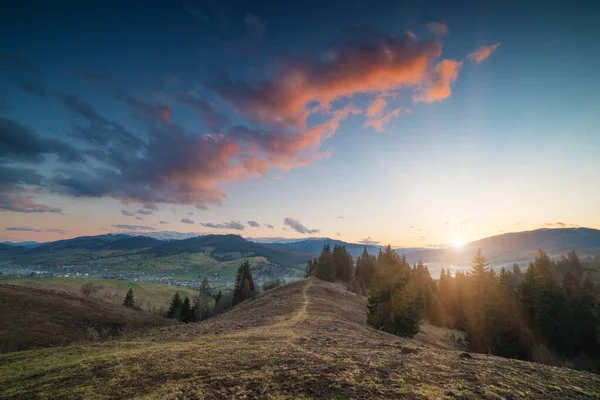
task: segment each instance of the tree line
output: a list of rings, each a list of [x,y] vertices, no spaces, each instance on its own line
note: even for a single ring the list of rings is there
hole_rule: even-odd
[[[487,259],[478,251],[468,272],[457,272],[454,276],[442,268],[439,284],[433,280],[427,267],[421,262],[411,265],[388,245],[376,255],[369,254],[367,249],[353,262],[352,257],[343,246],[335,246],[333,252],[327,244],[318,258],[308,262],[306,273],[328,281],[347,281],[349,290],[368,296],[367,322],[375,328],[398,335],[411,337],[418,333],[421,322],[425,317],[434,325],[465,331],[467,340],[467,346],[470,351],[553,364],[567,363],[575,367],[594,370],[600,370],[600,298],[597,287],[584,274],[585,269],[576,253],[572,251],[555,262],[541,249],[524,273],[516,263],[510,270],[503,268],[497,273],[490,266]]]
[[[448,272],[442,270],[437,296],[443,307],[440,323],[445,326],[465,330],[468,336],[468,346],[472,351],[553,364],[567,363],[573,366],[598,371],[600,364],[600,298],[597,292],[598,287],[585,276],[583,267],[576,253],[572,251],[555,262],[543,250],[539,250],[535,258],[523,273],[518,264],[514,264],[510,270],[503,268],[497,273],[490,267],[487,259],[479,251],[473,260],[473,265],[468,273],[457,272],[454,277]]]
[[[201,321],[212,316],[220,314],[240,303],[255,296],[259,292],[259,288],[256,284],[253,277],[251,265],[248,261],[243,261],[238,269],[233,290],[229,292],[215,291],[210,284],[206,276],[203,280],[193,303],[187,296],[183,299],[177,291],[172,299],[168,310],[166,314],[167,318],[174,319],[184,323]],[[262,290],[266,291],[286,283],[285,280],[276,278],[269,281],[264,281]]]

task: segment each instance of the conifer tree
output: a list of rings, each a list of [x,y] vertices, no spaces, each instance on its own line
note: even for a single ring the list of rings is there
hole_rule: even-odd
[[[218,304],[222,297],[222,293],[221,290],[219,290],[215,297],[215,304]]]
[[[237,272],[235,285],[233,293],[233,305],[237,304],[243,301],[252,296],[256,293],[256,289],[252,275],[250,265],[248,261],[244,261],[241,265]]]
[[[134,293],[131,287],[126,294],[125,298],[124,299],[123,306],[133,308],[134,306]]]
[[[384,252],[380,251],[377,261],[377,267],[372,282],[368,305],[367,322],[378,329],[401,336],[411,337],[418,333],[423,314],[423,304],[414,283],[410,278],[410,267],[405,258],[399,258],[389,245]]]
[[[181,304],[180,321],[187,323],[193,320],[193,316],[194,314],[189,298],[186,296]]]
[[[182,302],[180,294],[176,292],[171,301],[168,312],[167,313],[167,318],[179,320],[181,320],[182,310]]]
[[[479,352],[491,353],[491,335],[492,331],[491,308],[491,302],[493,294],[493,285],[491,280],[493,272],[488,269],[488,261],[482,254],[481,249],[478,249],[476,255],[473,259],[473,265],[470,272],[470,289],[468,293],[467,307],[465,313],[467,320],[467,333],[471,350]]]
[[[202,281],[199,290],[200,294],[210,297],[212,294],[212,288],[206,276],[205,275]]]
[[[339,246],[335,245],[332,255],[333,270],[336,278],[344,281],[348,281],[352,278],[353,272],[352,266],[353,262],[352,257],[348,252],[345,246]]]
[[[212,295],[212,288],[206,276],[203,279],[199,289],[198,296],[196,297],[196,301],[194,305],[194,316],[197,321],[201,321],[207,318],[211,315]]]
[[[362,253],[357,259],[356,264],[356,269],[355,273],[356,277],[362,284],[366,289],[370,288],[373,277],[374,271],[375,273],[376,257],[369,254],[365,246]]]
[[[325,244],[323,249],[318,259],[316,269],[316,276],[320,279],[327,281],[335,281],[335,272],[333,263],[332,258],[331,250],[329,244]]]

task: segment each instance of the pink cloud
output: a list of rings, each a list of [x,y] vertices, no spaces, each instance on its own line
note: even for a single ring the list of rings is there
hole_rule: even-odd
[[[401,106],[386,113],[384,111],[388,103],[383,96],[378,96],[368,107],[365,115],[367,119],[365,123],[365,127],[371,127],[378,132],[383,132],[386,126],[390,123],[392,118],[396,118],[402,114],[408,115],[412,113],[410,109]]]
[[[467,55],[467,59],[468,59],[473,62],[478,63],[479,63],[488,58],[491,54],[493,52],[499,47],[501,43],[496,43],[496,44],[488,46],[482,46],[476,50],[476,51]]]
[[[277,66],[274,78],[247,82],[229,80],[222,83],[215,88],[218,94],[238,112],[254,122],[300,127],[304,126],[309,115],[315,112],[328,112],[336,100],[347,98],[360,93],[375,94],[409,88],[420,88],[435,77],[434,61],[441,56],[443,46],[441,42],[435,39],[419,40],[411,31],[399,36],[392,36],[376,31],[359,31],[350,33],[348,38],[330,49],[324,57],[288,61]]]
[[[444,100],[452,94],[450,84],[456,81],[459,70],[462,66],[462,61],[448,60],[444,60],[437,64],[433,72],[429,78],[429,82],[426,88],[421,91],[416,93],[413,99],[416,102],[422,102],[431,103]]]

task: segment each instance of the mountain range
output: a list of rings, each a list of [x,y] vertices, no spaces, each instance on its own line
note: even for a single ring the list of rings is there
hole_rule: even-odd
[[[23,261],[42,265],[53,262],[57,265],[68,260],[75,262],[71,254],[80,254],[79,262],[90,260],[100,264],[102,259],[120,257],[140,259],[160,259],[163,267],[173,267],[173,258],[201,254],[206,258],[222,263],[245,257],[257,257],[284,268],[293,268],[300,271],[306,261],[318,255],[325,244],[345,246],[355,258],[366,248],[371,253],[376,254],[382,246],[346,242],[328,238],[315,238],[275,241],[268,243],[255,241],[236,235],[206,235],[175,239],[175,234],[162,232],[158,235],[123,233],[81,237],[33,245],[30,241],[24,245],[16,243],[0,244],[0,260],[5,259],[17,264]],[[409,248],[397,248],[397,252],[406,256],[409,262],[423,261],[435,276],[443,266],[458,269],[467,269],[476,250],[480,247],[493,267],[510,266],[514,261],[524,266],[535,257],[536,252],[541,248],[554,258],[575,249],[581,257],[600,257],[600,230],[585,228],[556,228],[501,234],[472,242],[463,246],[439,249]]]

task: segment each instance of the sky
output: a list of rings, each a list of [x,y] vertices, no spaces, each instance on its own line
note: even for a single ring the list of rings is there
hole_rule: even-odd
[[[555,2],[337,1],[236,2],[232,1],[157,1],[139,6],[129,2],[25,2],[8,0],[0,17],[0,240],[53,240],[123,231],[166,231],[239,234],[245,237],[328,237],[354,242],[413,247],[433,247],[467,242],[506,232],[557,227],[600,227],[600,74],[596,71],[600,62],[600,1]]]

